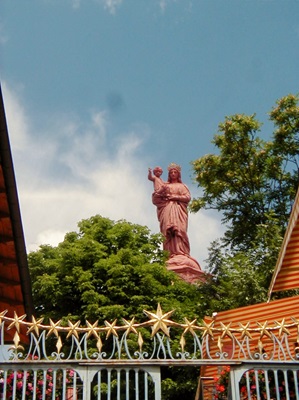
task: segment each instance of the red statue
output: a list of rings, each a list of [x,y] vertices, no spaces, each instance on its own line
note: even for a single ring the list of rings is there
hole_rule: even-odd
[[[150,168],[147,178],[154,182],[154,191],[152,195],[152,202],[157,208],[157,214],[160,225],[160,230],[165,238],[163,249],[169,252],[170,257],[167,263],[168,268],[178,273],[181,277],[189,282],[193,282],[197,280],[203,280],[203,273],[197,261],[190,256],[190,247],[187,233],[188,223],[188,212],[187,207],[191,197],[188,187],[181,181],[181,167],[175,163],[171,163],[168,167],[168,181],[164,182],[161,177],[163,171],[161,167],[154,168],[154,177]]]

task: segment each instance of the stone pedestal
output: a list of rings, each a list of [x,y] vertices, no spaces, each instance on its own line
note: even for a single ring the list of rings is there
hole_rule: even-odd
[[[174,272],[187,282],[193,284],[198,283],[202,283],[206,281],[206,275],[201,269],[199,263],[195,259],[190,256],[184,255],[172,255],[166,264],[168,270],[170,270]]]

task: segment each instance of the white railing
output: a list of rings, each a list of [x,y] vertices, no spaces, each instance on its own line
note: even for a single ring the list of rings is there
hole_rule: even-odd
[[[299,400],[299,365],[295,365],[292,363],[275,363],[259,362],[255,364],[244,363],[238,367],[234,366],[230,372],[230,382],[231,380],[230,392],[233,400],[269,400],[273,399],[282,400]]]
[[[107,367],[96,365],[91,366],[87,365],[74,364],[71,366],[55,362],[51,365],[40,362],[36,363],[32,362],[21,362],[12,364],[6,363],[1,365],[0,382],[0,398],[5,399],[14,399],[71,400],[99,399],[97,400],[112,399],[157,400],[161,399],[160,383],[160,369],[157,367],[114,367]]]

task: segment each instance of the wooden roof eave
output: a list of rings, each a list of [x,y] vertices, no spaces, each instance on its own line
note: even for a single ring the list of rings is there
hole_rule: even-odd
[[[269,286],[268,293],[268,302],[270,301],[271,295],[278,275],[281,269],[284,259],[287,248],[289,242],[294,228],[298,220],[299,210],[299,190],[298,188],[297,192],[291,213],[289,221],[284,237],[282,244],[277,261],[276,265],[274,269],[271,281]]]
[[[25,311],[27,316],[31,318],[34,309],[33,304],[31,282],[28,267],[26,250],[20,210],[15,177],[12,158],[5,113],[1,87],[0,85],[0,158],[2,166],[2,170],[5,183],[6,193],[12,226],[17,261],[20,277],[20,282],[22,290]]]

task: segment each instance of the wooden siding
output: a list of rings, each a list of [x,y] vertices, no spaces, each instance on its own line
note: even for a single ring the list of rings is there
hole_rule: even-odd
[[[275,320],[280,324],[284,319],[286,324],[290,324],[293,322],[291,318],[292,317],[299,319],[299,296],[295,296],[268,302],[270,303],[261,303],[217,313],[214,318],[208,317],[205,318],[205,322],[210,324],[214,320],[214,327],[221,329],[222,325],[228,326],[231,322],[230,328],[240,328],[240,323],[245,326],[249,321],[249,328],[258,328],[257,321],[261,324],[267,322],[267,326],[276,326]],[[221,366],[209,365],[201,367],[201,379],[203,386],[204,399],[210,399],[210,392],[213,388],[215,384],[214,377],[218,375],[222,368]],[[252,335],[252,353],[256,350],[260,333],[255,331]],[[224,338],[224,351],[230,353],[231,343],[230,338]],[[211,353],[213,357],[219,350],[216,342],[211,341]],[[291,328],[290,332],[296,336],[297,336],[297,332],[295,328]],[[264,337],[263,343],[267,343],[267,341]]]

